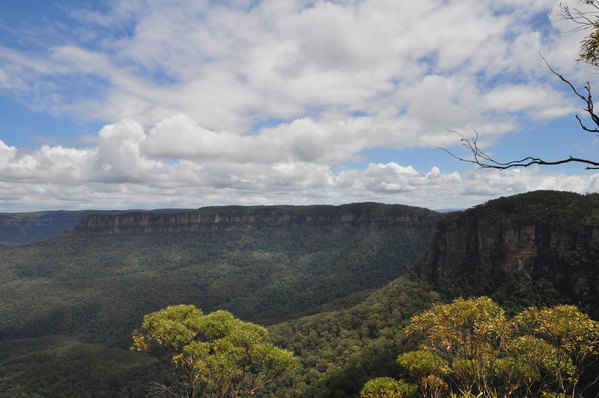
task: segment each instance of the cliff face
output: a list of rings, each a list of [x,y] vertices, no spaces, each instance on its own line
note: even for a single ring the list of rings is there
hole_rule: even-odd
[[[177,212],[145,212],[141,211],[122,214],[97,214],[84,217],[74,231],[93,231],[109,234],[132,233],[224,231],[243,231],[268,228],[357,226],[371,228],[384,228],[413,223],[417,224],[423,222],[430,223],[435,213],[425,209],[396,205],[385,205],[369,203],[338,206],[306,206],[208,207],[193,211]]]
[[[466,216],[458,220],[439,222],[427,261],[422,264],[419,271],[433,281],[451,276],[458,276],[464,272],[487,272],[492,273],[528,271],[535,272],[541,267],[543,262],[558,263],[574,252],[582,253],[593,259],[599,259],[599,226],[581,226],[573,230],[550,224],[522,225],[505,227],[496,225],[480,225],[476,217]],[[566,270],[554,269],[558,272]]]
[[[550,282],[563,294],[569,295],[572,301],[583,300],[582,295],[593,302],[599,302],[599,199],[598,195],[583,196],[569,193],[544,191],[498,199],[458,214],[454,214],[439,222],[431,247],[424,259],[416,265],[415,270],[422,278],[439,285],[451,286],[454,291],[464,286],[460,294],[491,294],[503,286],[510,277],[526,274],[531,276],[533,281],[545,280]]]

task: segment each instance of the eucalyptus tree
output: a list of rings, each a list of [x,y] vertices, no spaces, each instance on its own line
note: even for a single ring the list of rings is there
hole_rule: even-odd
[[[206,314],[193,305],[175,305],[146,315],[140,328],[133,333],[132,350],[147,351],[159,356],[166,356],[182,377],[188,398],[202,397],[237,398],[253,396],[256,392],[295,366],[295,359],[293,354],[272,344],[267,341],[268,333],[264,327],[237,319],[229,312],[221,310]]]
[[[401,354],[397,361],[410,377],[422,397],[437,398],[449,396],[479,397],[582,396],[588,392],[588,388],[599,382],[599,376],[593,373],[599,360],[599,323],[572,305],[560,305],[548,308],[531,307],[510,318],[501,307],[487,297],[465,299],[459,298],[448,304],[436,304],[432,308],[412,317],[409,325],[404,328],[404,333],[420,341],[418,350]],[[361,398],[409,397],[412,391],[406,381],[387,378],[369,380],[362,391]]]

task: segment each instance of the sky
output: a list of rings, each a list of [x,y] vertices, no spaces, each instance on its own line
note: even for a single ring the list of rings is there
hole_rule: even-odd
[[[587,193],[599,192],[599,174],[580,165],[490,171],[456,160],[440,148],[465,156],[457,132],[471,138],[477,131],[481,148],[502,162],[532,155],[554,160],[570,156],[599,159],[599,136],[582,132],[575,117],[584,105],[549,70],[542,58],[581,89],[586,81],[599,88],[599,71],[576,61],[580,42],[588,32],[578,31],[557,12],[558,0],[346,0],[324,1],[292,0],[156,1],[0,0],[0,212],[47,210],[193,208],[210,205],[335,204],[371,201],[444,209],[462,209],[497,198],[542,188]],[[569,0],[570,7],[582,7],[578,0]]]

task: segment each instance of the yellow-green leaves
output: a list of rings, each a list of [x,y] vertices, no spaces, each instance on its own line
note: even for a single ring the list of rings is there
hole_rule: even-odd
[[[565,393],[575,392],[582,374],[592,359],[599,357],[599,323],[591,319],[588,315],[581,312],[575,305],[559,305],[554,307],[539,309],[535,307],[528,308],[516,316],[514,320],[515,325],[522,333],[526,333],[533,338],[546,342],[545,347],[536,350],[536,354],[544,367],[555,380],[559,387],[558,392]],[[532,350],[529,346],[528,352],[529,356]]]
[[[467,357],[479,357],[490,351],[497,349],[501,344],[503,337],[510,334],[510,327],[503,309],[486,296],[467,300],[460,298],[450,304],[436,305],[431,309],[413,317],[411,325],[405,328],[405,334],[412,334],[417,333],[425,337],[422,343],[423,348],[437,353],[445,358],[454,356]]]
[[[417,396],[415,386],[405,383],[405,382],[388,377],[380,377],[368,381],[360,392],[360,398],[405,398]]]
[[[599,358],[599,324],[573,305],[563,305],[540,309],[532,307],[510,319],[501,307],[486,297],[466,299],[459,298],[448,304],[437,304],[430,309],[412,317],[411,322],[404,330],[405,334],[420,337],[420,350],[403,354],[398,357],[398,362],[418,385],[422,395],[426,397],[440,397],[459,393],[468,396],[492,397],[497,396],[537,396],[554,392],[574,397],[581,389],[579,383],[588,365]]]
[[[397,361],[418,384],[420,388],[427,396],[434,397],[440,397],[443,391],[447,390],[448,386],[444,378],[451,373],[451,369],[447,360],[436,354],[430,351],[423,350],[419,350],[399,355]]]
[[[155,348],[166,349],[169,354],[171,363],[178,368],[183,376],[189,398],[194,398],[200,390],[202,397],[243,397],[252,395],[258,390],[294,366],[296,360],[292,354],[267,342],[268,333],[264,327],[237,319],[231,313],[221,310],[206,314],[192,305],[179,305],[168,307],[145,316],[140,330],[134,332],[132,349],[140,351],[151,351]]]
[[[423,350],[419,350],[417,351],[409,352],[399,356],[397,362],[413,377],[417,379],[432,374],[439,376],[445,376],[449,374],[450,370],[448,362],[438,355],[432,352]]]
[[[148,338],[160,345],[166,346],[175,350],[181,350],[183,346],[187,344],[193,340],[199,329],[199,324],[203,314],[201,310],[191,305],[179,305],[177,306],[171,306],[145,316],[142,325],[142,331],[134,333],[139,341],[143,332],[145,344],[148,344]],[[135,345],[135,337],[133,349],[148,349]]]

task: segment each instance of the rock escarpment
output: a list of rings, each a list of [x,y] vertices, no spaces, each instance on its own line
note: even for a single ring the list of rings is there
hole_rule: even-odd
[[[436,233],[427,255],[415,267],[416,273],[431,282],[458,290],[463,287],[462,291],[474,294],[491,294],[503,286],[506,280],[522,274],[530,275],[532,281],[548,280],[563,294],[569,295],[573,301],[585,300],[584,296],[595,303],[599,290],[599,195],[580,195],[562,192],[540,191],[494,200],[461,213],[451,215],[438,223]]]
[[[419,271],[433,280],[459,275],[464,272],[513,272],[524,271],[533,272],[548,263],[560,264],[559,259],[564,259],[574,252],[579,252],[595,259],[599,258],[599,226],[583,226],[573,229],[565,229],[549,224],[526,225],[501,227],[496,225],[481,225],[476,217],[466,216],[456,221],[452,220],[440,222],[427,261],[420,265]],[[566,272],[558,267],[555,272]]]
[[[177,212],[140,211],[118,214],[97,214],[84,217],[75,229],[76,232],[93,231],[109,234],[132,233],[226,231],[245,231],[259,229],[302,227],[339,227],[356,226],[370,228],[387,228],[409,224],[430,223],[437,213],[426,209],[399,205],[387,205],[372,203],[362,203],[338,206],[258,206],[248,207],[234,206],[201,208],[197,210]]]

